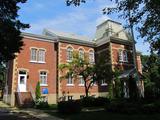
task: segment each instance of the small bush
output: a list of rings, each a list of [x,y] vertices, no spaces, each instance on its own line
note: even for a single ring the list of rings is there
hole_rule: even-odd
[[[103,106],[109,103],[110,102],[108,98],[100,97],[96,98],[92,97],[86,97],[82,99],[81,100],[81,105],[84,107],[98,107]]]
[[[35,107],[39,109],[44,108],[49,108],[48,102],[46,100],[45,102],[43,98],[40,98],[36,100],[35,103]]]
[[[62,101],[58,103],[58,110],[60,113],[69,114],[79,113],[81,110],[81,106],[80,101],[75,100],[71,100],[69,101]]]

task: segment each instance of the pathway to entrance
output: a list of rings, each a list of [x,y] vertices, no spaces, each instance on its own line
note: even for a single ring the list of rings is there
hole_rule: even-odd
[[[56,118],[58,117],[51,116],[48,114],[43,112],[43,111],[35,109],[23,109],[13,108],[6,104],[1,101],[0,102],[0,120],[63,120],[60,118]]]

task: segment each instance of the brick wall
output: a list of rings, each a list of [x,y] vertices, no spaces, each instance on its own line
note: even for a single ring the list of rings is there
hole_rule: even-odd
[[[45,87],[45,88],[49,88],[48,89],[49,94],[53,94],[56,93],[56,67],[57,69],[56,62],[56,50],[54,48],[54,43],[50,42],[42,41],[24,37],[23,39],[24,43],[23,50],[21,50],[17,57],[17,71],[16,82],[18,82],[18,71],[21,70],[26,70],[27,72],[27,88],[29,91],[29,86],[32,86],[33,90],[35,90],[37,82],[39,81],[39,75],[40,71],[47,71],[47,86],[41,86],[41,89]],[[37,49],[42,48],[46,50],[45,59],[45,63],[42,63],[30,62],[30,51],[32,47],[37,48]]]

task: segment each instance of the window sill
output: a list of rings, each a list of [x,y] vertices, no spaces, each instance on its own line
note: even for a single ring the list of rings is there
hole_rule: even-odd
[[[109,84],[105,83],[103,84],[100,85],[102,86],[107,86]]]
[[[71,86],[71,87],[75,85],[73,84],[68,84],[65,86]]]
[[[37,61],[28,61],[31,63],[44,64],[47,62]]]
[[[28,61],[31,63],[37,63],[37,61]]]
[[[66,60],[68,63],[73,61],[71,60]]]
[[[77,86],[84,87],[84,84],[80,84]]]
[[[48,84],[40,84],[40,86],[48,86]]]
[[[40,61],[36,62],[40,64],[45,64],[47,62]]]

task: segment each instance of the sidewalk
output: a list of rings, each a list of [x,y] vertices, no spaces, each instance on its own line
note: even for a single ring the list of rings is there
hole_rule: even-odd
[[[14,107],[15,108],[13,108],[6,104],[1,101],[0,102],[0,112],[11,112],[15,113],[13,112],[18,113],[28,113],[28,114],[33,116],[34,117],[38,118],[42,120],[63,120],[63,119],[53,116],[52,116],[48,114],[43,112],[43,110],[34,109],[30,108],[19,109]]]

